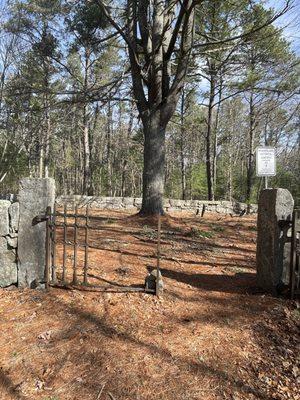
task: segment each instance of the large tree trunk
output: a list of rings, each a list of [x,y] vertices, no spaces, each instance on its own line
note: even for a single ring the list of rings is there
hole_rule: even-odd
[[[147,215],[163,213],[163,205],[165,154],[165,129],[175,111],[183,85],[192,48],[194,28],[194,14],[195,2],[191,0],[185,0],[177,6],[177,2],[165,2],[160,0],[137,2],[133,0],[127,0],[127,35],[121,32],[121,28],[117,26],[112,16],[104,9],[107,17],[127,42],[130,61],[133,91],[140,117],[143,123],[144,131],[144,160],[143,183],[143,199],[141,213]],[[174,80],[170,80],[175,57],[178,65],[174,68]]]
[[[156,115],[152,115],[148,124],[144,128],[144,159],[143,182],[143,195],[142,206],[140,214],[147,215],[164,214],[163,207],[164,182],[165,170],[165,127],[160,120],[159,114],[157,111]]]

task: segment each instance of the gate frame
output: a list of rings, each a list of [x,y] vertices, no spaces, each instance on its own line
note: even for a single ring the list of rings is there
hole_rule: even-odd
[[[291,244],[290,265],[290,277],[289,281],[290,297],[293,300],[295,296],[300,294],[300,209],[295,208],[293,213],[292,226]]]
[[[108,218],[90,215],[90,208],[87,204],[85,214],[79,214],[77,203],[74,211],[68,212],[67,207],[65,203],[63,212],[58,211],[56,202],[52,213],[51,207],[47,207],[45,215],[38,217],[46,222],[46,239],[45,243],[46,249],[45,276],[45,285],[47,290],[51,287],[74,288],[80,288],[81,290],[96,289],[106,292],[111,287],[89,284],[88,281],[88,265],[89,233],[89,229],[99,231],[103,228],[89,226],[90,220],[101,221]],[[162,296],[162,286],[160,266],[161,250],[161,216],[159,215],[158,219],[157,258],[157,263],[156,268],[157,272],[156,283],[156,289],[151,289],[143,287],[135,288],[131,286],[118,286],[110,285],[116,292],[139,292],[156,294],[158,296]],[[57,242],[56,231],[58,227],[63,228],[63,253],[62,276],[62,284],[57,283],[56,246]],[[73,278],[72,282],[66,282],[66,269],[67,245],[72,246],[74,254],[73,271]],[[77,269],[77,252],[79,247],[85,247],[83,274],[83,282],[78,282]],[[84,244],[78,244],[78,228],[85,229]],[[67,228],[73,228],[74,232],[73,237],[75,242],[69,243],[67,240]],[[74,224],[68,223],[68,218],[75,218]],[[78,219],[85,220],[84,226],[78,223]],[[57,217],[63,218],[63,222],[57,222]]]

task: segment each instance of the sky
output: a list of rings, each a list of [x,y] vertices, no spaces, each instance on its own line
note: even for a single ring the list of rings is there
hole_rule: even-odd
[[[283,33],[286,38],[291,44],[294,51],[300,56],[300,0],[291,0],[292,5],[292,9],[283,16],[278,19],[275,24],[279,27],[283,29]],[[285,0],[267,0],[266,3],[268,6],[273,8],[278,11],[284,8]]]

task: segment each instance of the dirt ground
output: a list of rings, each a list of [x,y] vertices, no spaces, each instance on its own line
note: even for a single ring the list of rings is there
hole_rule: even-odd
[[[122,212],[101,211],[97,213],[104,217],[103,230],[90,232],[89,283],[107,286],[104,293],[96,289],[84,290],[68,290],[51,288],[49,292],[28,290],[20,291],[12,288],[0,291],[0,399],[85,400],[137,400],[294,399],[300,399],[300,375],[299,304],[282,298],[273,298],[258,291],[255,282],[255,258],[256,224],[255,217],[235,217],[207,214],[203,218],[190,214],[175,214],[163,219],[161,268],[165,287],[162,299],[146,293],[117,293],[124,286],[138,287],[143,285],[148,266],[156,266],[156,225],[151,221]],[[58,265],[62,260],[62,231],[58,236]],[[68,276],[72,275],[73,254],[68,250]],[[84,250],[78,253],[79,266],[84,258]]]

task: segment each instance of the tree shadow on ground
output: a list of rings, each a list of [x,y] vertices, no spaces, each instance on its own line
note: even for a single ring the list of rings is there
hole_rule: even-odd
[[[254,268],[248,264],[241,263],[241,259],[231,258],[232,261],[235,261],[235,263],[225,262],[224,263],[219,261],[213,262],[206,261],[202,260],[185,260],[187,259],[182,260],[178,257],[171,257],[162,253],[161,260],[191,265],[199,265],[197,266],[205,265],[227,267],[240,267],[249,269],[253,270]],[[154,260],[158,258],[154,250],[152,254],[143,254],[128,250],[124,249],[120,249],[119,247],[114,249],[110,247],[98,246],[91,243],[89,246],[90,249],[97,250],[105,251],[113,253],[118,253],[124,256],[131,256],[138,257],[146,259],[152,259]]]
[[[214,367],[203,362],[194,360],[186,356],[173,355],[168,349],[159,346],[153,343],[144,341],[123,329],[119,331],[118,328],[108,322],[105,316],[98,316],[89,311],[85,311],[78,307],[66,304],[60,299],[56,297],[56,303],[63,307],[66,314],[74,316],[73,325],[55,337],[55,340],[58,342],[72,336],[80,327],[88,325],[90,330],[93,330],[98,337],[103,337],[103,340],[118,340],[136,348],[134,351],[145,350],[149,351],[154,356],[159,356],[163,362],[174,365],[189,371],[192,375],[209,376],[218,380],[226,387],[229,385],[233,388],[242,391],[244,394],[253,395],[262,400],[272,400],[267,394],[256,388],[247,384],[236,376],[233,376],[227,372]],[[103,354],[101,352],[97,361],[97,355],[94,355],[94,367],[103,365]],[[114,394],[121,399],[123,394],[119,389],[116,385]]]
[[[5,393],[11,397],[11,399],[16,400],[25,400],[25,397],[19,393],[16,389],[16,387],[6,373],[1,368],[0,371],[0,398],[3,399],[2,395]]]
[[[255,295],[242,294],[238,296],[223,296],[215,295],[212,291],[211,294],[203,293],[203,295],[183,295],[175,292],[167,290],[165,295],[176,299],[185,303],[187,302],[200,303],[204,306],[204,311],[200,313],[191,312],[187,309],[175,317],[172,313],[166,313],[167,318],[175,320],[178,324],[187,325],[195,323],[208,324],[220,327],[235,327],[237,323],[252,322],[258,315],[262,315],[266,310],[266,305],[268,301],[262,301]]]
[[[161,270],[163,277],[175,280],[186,284],[196,288],[208,291],[217,291],[229,293],[257,293],[256,279],[255,274],[249,273],[237,273],[232,276],[227,275],[205,274],[202,273],[190,274],[184,272],[167,269],[163,268]]]
[[[169,350],[164,342],[154,342],[151,336],[143,337],[130,330],[130,326],[120,324],[116,324],[109,320],[110,314],[104,305],[104,314],[97,314],[100,310],[96,308],[95,311],[85,309],[80,305],[69,302],[53,291],[47,298],[48,307],[42,311],[45,313],[59,315],[62,319],[65,315],[65,324],[63,328],[55,332],[49,342],[41,342],[38,347],[50,358],[54,356],[52,367],[53,371],[51,377],[45,380],[45,386],[57,388],[47,394],[49,398],[57,396],[64,399],[97,398],[101,388],[107,381],[102,398],[107,399],[106,395],[111,390],[116,400],[138,398],[135,385],[141,384],[140,378],[143,385],[153,385],[153,379],[141,369],[141,375],[133,376],[125,369],[118,370],[118,360],[112,357],[118,358],[118,354],[113,350],[113,345],[121,343],[125,355],[120,353],[120,358],[126,361],[129,371],[133,353],[143,355],[137,360],[150,360],[160,366],[163,371],[164,365],[176,367],[179,372],[175,377],[171,375],[169,383],[176,378],[181,384],[181,374],[189,375],[191,383],[194,378],[208,379],[219,382],[221,388],[229,388],[232,392],[238,389],[247,398],[254,398],[264,400],[271,400],[264,390],[261,390],[254,385],[249,385],[240,377],[234,373],[227,371],[225,366],[214,365],[196,357],[188,352],[178,354],[176,348]],[[7,394],[14,400],[25,400],[24,396],[17,394],[11,381],[4,374],[4,379],[0,374],[0,383]],[[153,399],[172,398],[176,399],[185,398],[184,393],[186,389],[183,385],[175,388],[182,392],[176,394],[172,397],[168,392],[168,397],[161,397],[157,394]],[[208,294],[208,301],[220,303],[220,299]],[[233,309],[239,311],[241,305],[237,298]],[[66,377],[66,370],[72,365],[72,375]],[[91,337],[95,338],[97,344],[90,344]],[[177,321],[184,323],[191,322],[183,319]],[[221,312],[215,318],[224,318]],[[40,370],[36,370],[33,376],[38,376]],[[228,301],[224,298],[221,307]],[[207,315],[202,315],[204,322]],[[175,329],[178,324],[174,324]]]

